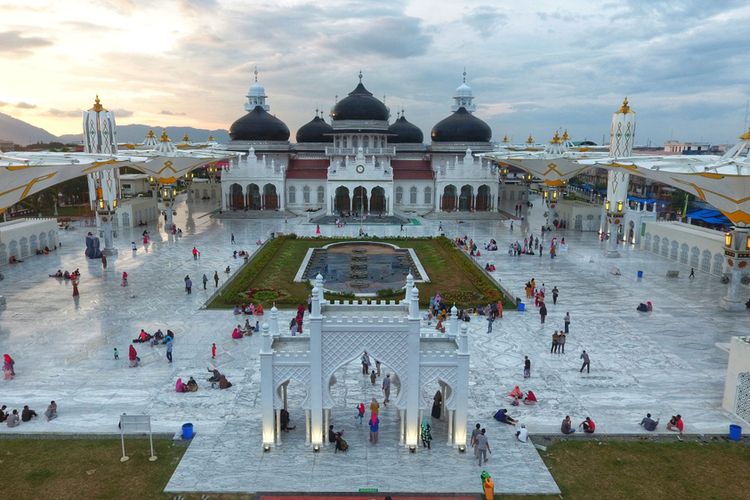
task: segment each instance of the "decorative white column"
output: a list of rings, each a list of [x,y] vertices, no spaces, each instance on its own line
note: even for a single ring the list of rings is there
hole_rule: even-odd
[[[288,411],[288,386],[289,382],[286,382],[283,386],[283,408]]]
[[[398,410],[399,418],[399,444],[404,446],[405,442],[405,417],[404,415],[405,411],[400,409]]]
[[[454,303],[450,310],[450,323],[449,332],[452,337],[457,337],[459,333],[459,329],[458,310]]]
[[[326,436],[329,428],[330,422],[330,412],[327,408],[323,410],[324,420],[324,429]],[[328,445],[328,439],[324,439],[324,445]]]
[[[626,97],[620,109],[613,114],[611,128],[609,156],[613,159],[613,163],[608,172],[607,197],[609,208],[606,212],[610,238],[608,257],[619,257],[618,249],[619,245],[618,236],[624,220],[624,213],[627,208],[627,202],[630,172],[616,166],[617,159],[631,156],[634,141],[635,127],[635,113],[629,106]]]
[[[281,422],[280,409],[276,409],[278,410],[275,410],[276,428],[276,437],[275,441],[277,446],[281,444]]]
[[[311,375],[310,388],[311,426],[311,442],[312,446],[323,444],[324,440],[322,396],[322,323],[321,304],[323,297],[323,275],[317,274],[315,281],[315,285],[312,291],[312,310],[309,316],[310,354],[310,371]]]
[[[405,442],[407,446],[416,446],[418,442],[419,430],[419,421],[418,417],[419,403],[420,379],[419,375],[420,367],[420,328],[419,305],[419,291],[413,284],[413,278],[410,273],[407,277],[407,295],[409,299],[409,332],[407,340],[407,370],[408,374],[406,387],[401,389],[406,391]]]
[[[453,422],[455,410],[447,410],[448,416],[448,436],[447,443],[450,447],[453,443]]]
[[[305,444],[308,445],[310,444],[310,412],[309,408],[304,410],[305,420]]]
[[[270,325],[270,332],[273,337],[278,337],[280,333],[279,331],[278,314],[278,310],[274,303],[271,309],[270,314],[271,318]]]
[[[262,331],[262,343],[259,355],[261,368],[261,398],[262,420],[262,437],[264,446],[269,446],[273,445],[275,440],[274,433],[274,409],[273,380],[273,358],[272,339],[269,332],[268,326],[265,322],[261,327]]]
[[[457,374],[457,380],[454,398],[455,404],[454,427],[455,445],[460,446],[466,446],[468,407],[469,364],[468,333],[468,327],[465,323],[461,325],[459,339],[459,350],[457,356],[458,367]]]

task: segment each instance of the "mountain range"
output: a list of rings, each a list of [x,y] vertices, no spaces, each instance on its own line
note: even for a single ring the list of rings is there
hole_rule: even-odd
[[[50,142],[77,143],[82,142],[83,134],[68,134],[56,136],[41,128],[35,126],[6,114],[0,112],[0,142],[6,141],[21,145],[27,145],[41,142],[46,143]],[[230,142],[228,131],[223,129],[212,130],[190,127],[166,126],[167,133],[173,142],[180,142],[186,133],[193,142],[205,142],[211,134],[215,141],[222,143]],[[162,132],[162,127],[156,127],[140,124],[131,124],[127,125],[117,125],[117,139],[119,143],[142,143],[149,130],[153,130],[158,138]]]

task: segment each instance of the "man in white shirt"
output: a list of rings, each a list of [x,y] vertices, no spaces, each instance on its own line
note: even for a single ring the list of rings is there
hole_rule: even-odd
[[[522,424],[520,429],[516,432],[516,436],[519,441],[525,443],[527,442],[528,438],[528,431],[526,428],[525,424]]]

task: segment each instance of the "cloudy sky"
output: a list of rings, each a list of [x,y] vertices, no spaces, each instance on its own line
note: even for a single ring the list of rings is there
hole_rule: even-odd
[[[638,116],[637,142],[659,144],[670,138],[731,143],[743,130],[750,91],[750,3],[744,1],[667,0],[590,1],[436,0],[314,0],[98,0],[0,0],[0,110],[57,134],[80,132],[80,110],[90,107],[97,92],[107,108],[117,110],[118,123],[226,128],[244,113],[243,102],[256,64],[273,113],[286,122],[292,132],[312,117],[317,106],[328,113],[336,95],[343,97],[356,86],[358,70],[363,70],[365,86],[377,96],[385,96],[393,116],[400,109],[428,135],[430,128],[447,114],[464,66],[478,106],[477,115],[489,122],[498,141],[505,134],[520,142],[530,133],[539,139],[548,139],[556,129],[567,128],[574,139],[588,138],[599,142],[608,129],[611,114],[627,95]]]

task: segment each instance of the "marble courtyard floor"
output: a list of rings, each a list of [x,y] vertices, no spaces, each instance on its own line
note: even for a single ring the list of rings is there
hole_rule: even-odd
[[[9,352],[16,360],[17,379],[0,382],[0,404],[19,409],[26,403],[41,413],[52,398],[58,403],[60,417],[50,423],[40,419],[11,429],[0,425],[0,434],[114,434],[120,413],[151,414],[154,431],[175,433],[183,422],[193,422],[198,433],[168,485],[167,491],[353,491],[365,487],[402,492],[478,492],[480,468],[466,455],[447,446],[446,423],[434,421],[432,449],[412,454],[398,446],[398,425],[393,408],[384,409],[379,444],[367,444],[367,429],[356,426],[354,405],[379,395],[353,363],[337,373],[333,424],[344,429],[351,451],[334,455],[329,447],[316,454],[305,446],[301,388],[289,387],[290,414],[298,429],[283,435],[281,447],[263,454],[260,443],[259,337],[231,340],[230,333],[236,322],[231,312],[201,309],[214,289],[210,278],[207,292],[202,290],[201,276],[218,270],[223,283],[227,264],[234,271],[242,262],[231,258],[232,249],[255,250],[255,242],[275,231],[312,235],[316,227],[303,219],[216,220],[206,215],[209,205],[178,203],[176,222],[185,235],[177,241],[151,226],[152,242],[147,253],[140,242],[141,229],[121,231],[116,240],[119,250],[104,273],[98,261],[89,262],[83,257],[85,227],[61,233],[62,248],[50,256],[35,257],[3,270],[0,293],[6,297],[8,307],[0,313],[0,353]],[[664,421],[680,412],[690,433],[724,433],[737,419],[720,409],[728,353],[725,346],[731,336],[745,334],[746,314],[722,313],[717,304],[725,289],[716,277],[698,272],[695,281],[687,280],[688,267],[638,250],[623,249],[621,259],[606,259],[594,234],[567,232],[569,250],[553,260],[536,256],[509,257],[503,249],[520,234],[501,221],[444,222],[448,236],[467,235],[482,243],[494,236],[502,251],[485,253],[477,260],[497,265],[493,275],[517,296],[523,297],[523,285],[530,277],[560,289],[558,305],[548,304],[549,316],[543,326],[533,305],[525,312],[507,312],[488,335],[486,321],[476,317],[469,323],[471,358],[469,423],[481,422],[487,429],[493,452],[486,468],[494,477],[497,493],[558,493],[557,486],[531,444],[516,443],[512,428],[491,420],[495,409],[509,406],[505,394],[515,385],[534,390],[541,402],[535,406],[514,408],[510,411],[534,433],[558,433],[560,420],[568,414],[577,422],[589,415],[597,422],[597,434],[641,434],[638,423],[647,411]],[[176,331],[173,365],[167,364],[163,348],[136,344],[143,367],[127,368],[127,346],[141,328]],[[549,354],[550,336],[568,310],[573,318],[564,356]],[[59,268],[71,270],[81,268],[80,298],[74,301],[69,284],[46,276]],[[235,386],[225,391],[205,389],[206,367],[215,364]],[[203,386],[197,393],[175,394],[175,378],[192,376]],[[408,236],[436,234],[439,220],[422,220],[421,225],[405,227]],[[357,235],[359,225],[345,227],[321,226],[323,234]],[[399,226],[364,226],[371,235],[399,235]],[[590,352],[592,373],[579,374],[581,349]],[[532,359],[532,378],[524,383],[522,372],[524,354]],[[643,316],[634,306],[644,300],[654,301],[654,312]],[[194,282],[192,295],[185,295],[183,278],[188,273]],[[130,275],[130,287],[120,287],[120,274],[124,269]],[[667,269],[681,269],[680,279],[666,280]],[[217,360],[210,360],[210,343],[217,342]],[[203,254],[195,262],[190,252],[194,244]],[[608,273],[613,264],[621,268],[621,277]],[[294,313],[281,311],[281,325]],[[230,246],[229,233],[234,232],[238,245]],[[134,254],[128,248],[134,240],[140,249]],[[113,348],[120,350],[120,361],[113,360]],[[531,221],[541,222],[538,208]],[[637,270],[645,272],[642,280],[635,279]]]

